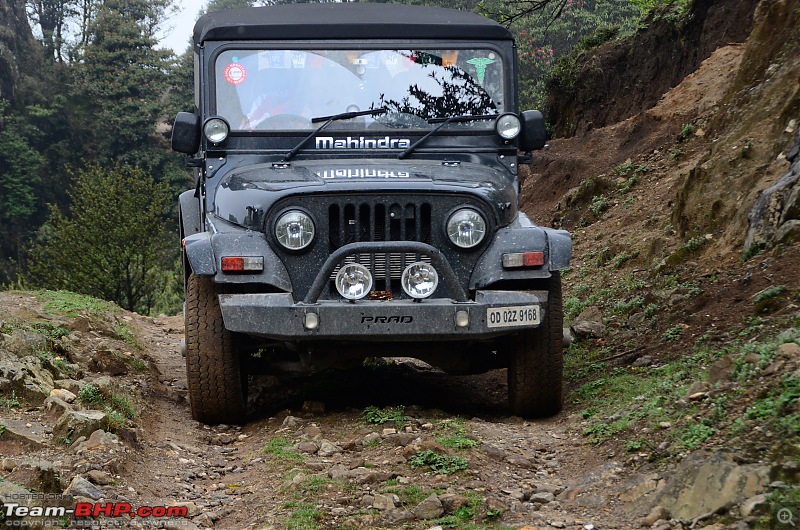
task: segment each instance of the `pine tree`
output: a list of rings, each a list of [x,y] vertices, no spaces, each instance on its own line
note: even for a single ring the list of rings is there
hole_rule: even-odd
[[[69,290],[115,302],[124,308],[145,314],[149,313],[162,293],[169,275],[166,271],[172,266],[168,228],[164,221],[171,202],[169,188],[165,182],[158,183],[140,169],[126,165],[116,164],[107,170],[97,164],[92,164],[74,176],[74,182],[70,193],[71,203],[67,216],[51,205],[51,219],[40,229],[39,238],[29,251],[27,281],[44,288]]]

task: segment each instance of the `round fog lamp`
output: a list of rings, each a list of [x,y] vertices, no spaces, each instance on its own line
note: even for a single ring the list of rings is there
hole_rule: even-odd
[[[342,266],[336,275],[335,280],[335,287],[342,297],[351,300],[357,300],[365,297],[370,291],[372,287],[373,281],[370,271],[361,264],[353,263]]]
[[[411,297],[417,299],[427,298],[434,292],[438,285],[438,274],[431,264],[423,262],[417,262],[408,266],[404,271],[401,278],[401,284],[404,291]]]
[[[519,118],[513,114],[504,114],[497,119],[496,126],[496,130],[499,136],[506,140],[511,140],[515,138],[520,134],[521,128],[521,123]]]
[[[209,141],[215,144],[223,142],[228,136],[230,129],[227,122],[221,118],[210,118],[204,123],[203,130],[204,134]]]

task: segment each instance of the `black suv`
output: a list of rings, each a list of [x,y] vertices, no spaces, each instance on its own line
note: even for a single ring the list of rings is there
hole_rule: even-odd
[[[555,414],[561,407],[562,353],[562,310],[560,270],[569,266],[572,242],[567,232],[536,226],[519,208],[518,166],[547,140],[542,116],[538,111],[517,112],[516,49],[508,29],[478,15],[453,10],[396,5],[325,3],[231,10],[202,16],[194,27],[195,112],[177,114],[172,133],[172,148],[189,156],[186,163],[195,169],[196,187],[180,196],[182,246],[186,288],[185,349],[192,417],[207,423],[244,421],[247,404],[247,374],[257,368],[276,375],[342,366],[377,356],[413,356],[449,372],[470,374],[507,366],[510,408],[514,414],[531,417]]]

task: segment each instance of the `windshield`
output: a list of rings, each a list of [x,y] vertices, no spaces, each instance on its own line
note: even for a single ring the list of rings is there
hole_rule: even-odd
[[[433,126],[428,119],[470,115],[495,115],[504,112],[503,64],[500,55],[489,49],[432,49],[302,50],[298,49],[234,50],[228,49],[217,55],[214,69],[216,114],[226,118],[234,130],[313,130],[311,118],[372,109],[384,108],[388,111],[382,115],[362,116],[331,124],[329,129],[413,129],[430,130]],[[492,121],[478,120],[453,123],[447,127],[493,130]]]

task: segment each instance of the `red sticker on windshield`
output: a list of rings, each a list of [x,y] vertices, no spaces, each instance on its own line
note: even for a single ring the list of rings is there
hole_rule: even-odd
[[[224,73],[224,77],[226,81],[230,84],[234,85],[238,85],[244,82],[246,78],[246,71],[243,65],[237,62],[233,62],[226,66]]]

